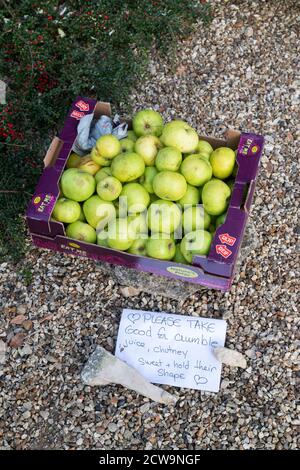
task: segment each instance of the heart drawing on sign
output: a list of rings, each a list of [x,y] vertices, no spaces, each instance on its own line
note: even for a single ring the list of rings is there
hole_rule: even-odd
[[[198,385],[203,385],[207,383],[208,381],[209,380],[205,377],[199,375],[195,375],[194,378],[195,383]]]
[[[133,323],[133,324],[141,318],[141,315],[138,313],[130,313],[127,318],[129,318],[127,319]]]

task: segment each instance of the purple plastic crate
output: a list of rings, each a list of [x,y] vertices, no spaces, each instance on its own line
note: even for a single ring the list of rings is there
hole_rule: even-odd
[[[97,115],[104,114],[110,115],[110,105],[91,99],[78,97],[73,103],[60,133],[52,142],[44,160],[45,167],[29,205],[26,216],[33,242],[36,246],[119,265],[200,285],[225,291],[229,290],[233,281],[236,262],[243,237],[253,196],[264,143],[263,136],[250,133],[242,133],[232,130],[227,132],[227,136],[225,140],[204,136],[199,138],[209,141],[214,148],[222,146],[228,146],[237,150],[237,157],[238,169],[225,222],[216,230],[208,257],[194,256],[193,265],[186,265],[139,256],[71,239],[65,236],[64,224],[51,220],[51,214],[59,193],[59,181],[77,134],[77,125],[82,116],[93,112]]]

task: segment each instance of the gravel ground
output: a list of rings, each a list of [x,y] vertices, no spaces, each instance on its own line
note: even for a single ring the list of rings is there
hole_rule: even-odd
[[[2,449],[62,448],[151,449],[293,449],[297,447],[297,427],[300,423],[295,401],[295,373],[299,367],[297,360],[297,262],[295,247],[299,227],[294,226],[297,219],[297,154],[299,150],[299,123],[300,81],[296,74],[300,51],[297,35],[300,15],[299,1],[213,1],[214,19],[207,29],[200,24],[192,38],[179,44],[176,64],[168,64],[167,58],[153,58],[150,68],[150,77],[131,98],[134,107],[157,106],[166,118],[179,116],[189,121],[201,132],[221,136],[227,127],[260,132],[267,137],[252,217],[258,235],[257,248],[248,255],[230,293],[203,291],[191,295],[184,303],[145,293],[132,297],[124,297],[120,286],[95,263],[32,248],[20,266],[1,264],[0,377],[1,382],[0,411],[0,438]],[[247,370],[223,367],[221,390],[216,394],[165,387],[179,397],[176,407],[164,407],[118,387],[90,388],[80,383],[79,372],[97,343],[113,351],[121,310],[125,307],[158,310],[227,319],[227,346],[243,352],[249,361]],[[19,348],[7,346],[12,337],[24,344]]]

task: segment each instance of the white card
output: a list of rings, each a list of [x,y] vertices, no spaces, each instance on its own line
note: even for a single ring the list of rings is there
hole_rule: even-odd
[[[225,343],[226,329],[226,321],[214,319],[146,311],[124,309],[122,315],[118,333],[115,355],[137,370],[148,380],[153,383],[169,385],[215,392],[219,391],[221,372],[221,363],[214,357],[212,349],[216,347],[223,347]]]

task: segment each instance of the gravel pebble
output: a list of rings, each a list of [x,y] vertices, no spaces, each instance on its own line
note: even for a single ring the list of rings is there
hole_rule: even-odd
[[[108,428],[108,430],[112,433],[116,432],[118,430],[118,426],[114,423],[109,423]]]
[[[299,436],[295,390],[299,344],[298,289],[299,265],[295,252],[299,203],[297,192],[299,186],[297,157],[300,145],[299,108],[299,79],[296,75],[300,54],[298,35],[299,6],[297,1],[242,0],[238,2],[215,0],[213,4],[213,21],[206,28],[200,23],[191,38],[182,40],[177,49],[175,63],[153,51],[151,76],[134,91],[131,98],[133,111],[150,106],[160,110],[166,119],[177,117],[187,120],[202,134],[222,136],[228,127],[261,133],[266,136],[266,146],[257,183],[254,205],[251,211],[255,248],[250,247],[238,270],[231,290],[228,294],[211,290],[191,291],[181,300],[177,294],[166,298],[163,292],[154,290],[127,297],[122,294],[123,285],[118,283],[104,266],[91,261],[38,249],[32,247],[18,266],[0,263],[0,355],[1,361],[0,380],[1,449],[143,449],[147,448],[160,449],[297,449]],[[122,307],[227,319],[226,347],[237,350],[248,357],[248,368],[244,370],[223,366],[220,393],[205,393],[194,390],[164,387],[180,399],[174,408],[146,402],[143,397],[117,386],[88,388],[79,380],[82,367],[97,344],[114,349]],[[9,323],[17,315],[23,315],[32,322],[32,328]],[[21,274],[25,267],[31,270],[32,280],[29,286]],[[31,354],[19,354],[24,346],[31,349]],[[14,341],[15,347],[9,347],[10,340],[17,335]]]

